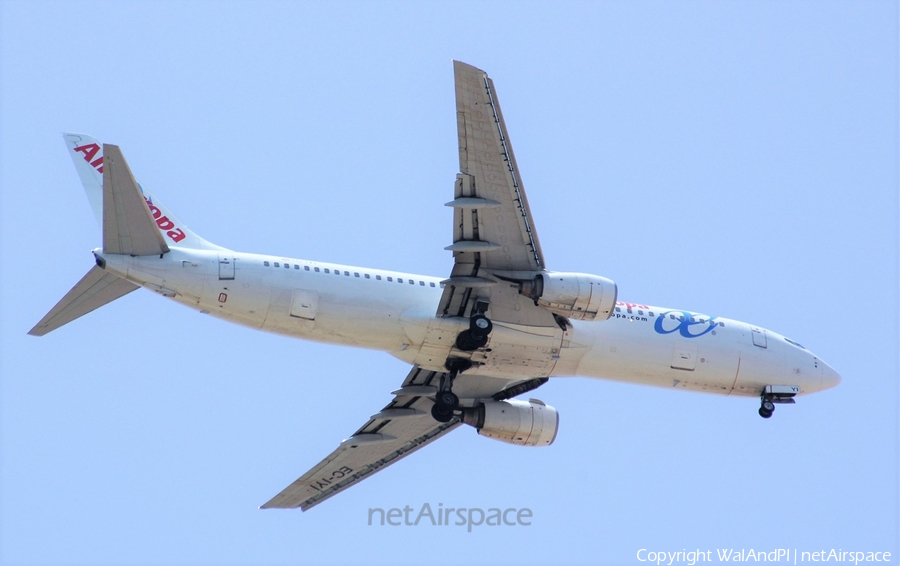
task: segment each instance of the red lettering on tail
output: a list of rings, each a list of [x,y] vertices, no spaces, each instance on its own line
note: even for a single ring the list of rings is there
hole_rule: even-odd
[[[86,162],[87,162],[96,169],[99,173],[103,174],[103,157],[101,156],[95,160],[94,158],[100,151],[100,146],[95,143],[74,147],[73,151],[82,153]]]

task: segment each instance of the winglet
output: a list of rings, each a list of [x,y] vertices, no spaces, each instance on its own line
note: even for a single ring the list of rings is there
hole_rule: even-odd
[[[145,255],[159,255],[169,251],[145,199],[126,162],[118,146],[103,144],[103,151],[103,251],[107,253],[138,256]]]

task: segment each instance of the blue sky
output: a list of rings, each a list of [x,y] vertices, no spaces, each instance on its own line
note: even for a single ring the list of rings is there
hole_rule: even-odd
[[[632,564],[639,548],[668,551],[727,548],[890,551],[900,559],[898,499],[898,8],[895,2],[240,3],[234,2],[0,2],[0,147],[2,450],[2,559],[4,563],[387,563]],[[136,292],[39,340],[24,334],[90,268],[99,233],[59,133],[84,132],[121,147],[138,179],[202,237],[235,249],[443,276],[450,272],[450,200],[457,163],[451,58],[485,68],[495,82],[550,269],[596,273],[617,281],[621,299],[686,309],[757,323],[801,342],[843,374],[842,386],[779,409],[768,422],[756,416],[757,402],[583,379],[554,379],[535,395],[561,411],[561,430],[553,447],[529,450],[490,441],[466,427],[307,513],[258,511],[260,505],[313,465],[387,402],[408,368],[385,354],[298,341],[227,325],[146,292]],[[530,508],[534,516],[531,527],[368,527],[367,509],[424,505]]]

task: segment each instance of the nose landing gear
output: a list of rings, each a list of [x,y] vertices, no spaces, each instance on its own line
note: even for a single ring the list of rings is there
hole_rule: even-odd
[[[767,385],[764,389],[761,395],[761,405],[757,413],[762,417],[768,419],[773,415],[776,403],[781,404],[791,404],[795,403],[794,397],[801,392],[799,386],[779,386]]]
[[[769,400],[763,399],[760,407],[758,411],[760,416],[767,419],[771,417],[775,410],[775,406],[773,402]]]

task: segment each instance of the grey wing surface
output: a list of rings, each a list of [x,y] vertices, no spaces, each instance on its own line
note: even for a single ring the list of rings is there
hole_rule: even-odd
[[[547,268],[493,82],[482,70],[454,60],[460,170],[455,183],[454,200],[446,204],[454,209],[453,244],[445,248],[454,252],[454,265],[437,312],[438,316],[470,316],[479,298],[490,305],[492,320],[532,326],[552,326],[556,324],[551,313],[533,305],[532,301],[518,294],[517,286],[504,280],[503,276],[513,277],[537,273]]]
[[[508,279],[528,279],[545,270],[544,258],[493,84],[482,70],[454,61],[460,164],[453,201],[447,205],[454,207],[453,244],[446,249],[453,250],[454,264],[437,309],[437,317],[469,317],[475,312],[489,312],[490,318],[507,333],[519,334],[512,344],[492,344],[488,358],[483,351],[474,369],[457,375],[452,391],[468,403],[506,393],[505,399],[521,392],[514,385],[529,390],[545,381],[556,361],[555,355],[564,331],[551,313],[518,292],[518,284]],[[434,396],[444,373],[438,370],[446,357],[461,354],[443,342],[438,352],[424,355],[429,369],[414,366],[393,400],[325,459],[261,507],[309,509],[460,426],[459,417],[440,424],[430,415]]]
[[[432,418],[430,412],[433,402],[428,396],[435,393],[442,374],[414,367],[404,381],[402,387],[394,392],[395,398],[378,413],[374,415],[358,430],[322,461],[266,503],[260,508],[300,508],[305,511],[348,488],[439,438],[460,425],[460,420],[455,417],[447,423],[439,423]]]

